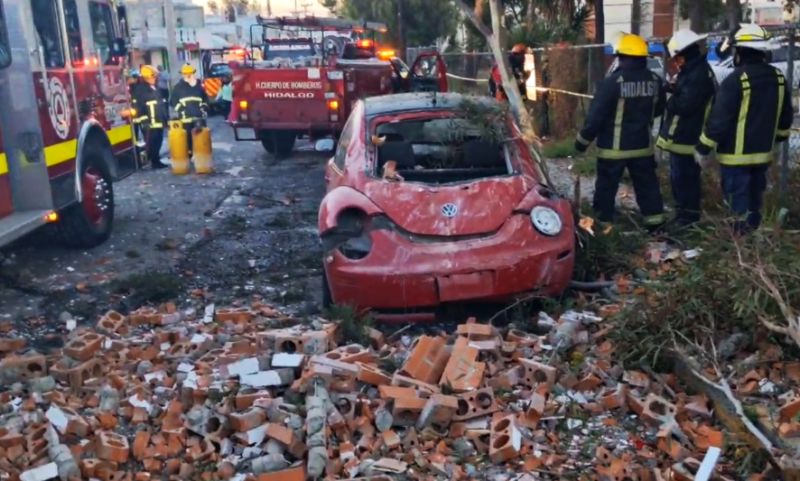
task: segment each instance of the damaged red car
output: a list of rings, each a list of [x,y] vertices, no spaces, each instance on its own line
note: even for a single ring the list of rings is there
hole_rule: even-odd
[[[376,310],[384,316],[431,312],[443,304],[467,301],[509,301],[522,294],[539,291],[542,295],[558,295],[566,289],[572,275],[575,258],[575,233],[570,204],[545,185],[511,115],[492,99],[464,96],[452,93],[413,93],[373,97],[357,102],[345,126],[334,155],[326,167],[327,192],[319,211],[319,230],[324,252],[324,302]]]

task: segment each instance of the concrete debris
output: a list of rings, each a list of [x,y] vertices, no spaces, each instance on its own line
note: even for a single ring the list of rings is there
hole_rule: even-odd
[[[604,317],[591,312],[569,311],[554,319],[542,312],[537,319],[542,335],[482,324],[472,319],[445,334],[401,337],[392,343],[377,329],[370,329],[364,344],[339,344],[336,324],[322,321],[292,326],[275,308],[256,302],[248,306],[179,310],[173,305],[138,309],[127,315],[112,311],[99,319],[97,329],[75,328],[60,352],[44,354],[25,350],[25,343],[11,338],[0,338],[0,379],[11,380],[0,387],[0,459],[1,481],[93,480],[108,481],[194,480],[285,481],[312,479],[417,480],[519,479],[550,480],[570,478],[651,480],[674,479],[675,470],[711,476],[728,467],[718,450],[726,439],[714,426],[709,401],[700,395],[688,396],[674,383],[640,371],[626,370],[613,363],[614,345],[604,338]],[[798,432],[799,397],[785,398],[780,417],[785,432]],[[781,382],[757,372],[749,377],[753,393],[775,392]]]

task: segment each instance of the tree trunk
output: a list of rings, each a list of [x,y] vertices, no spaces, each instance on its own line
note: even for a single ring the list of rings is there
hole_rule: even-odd
[[[737,27],[741,20],[741,4],[740,0],[726,0],[726,17],[729,31]]]
[[[698,32],[702,32],[705,30],[704,27],[703,15],[704,13],[703,2],[698,0],[689,0],[689,11],[690,27],[693,31]]]
[[[505,44],[505,29],[502,23],[503,17],[503,9],[501,0],[489,0],[492,23],[491,31],[475,13],[471,7],[462,0],[458,0],[456,4],[478,30],[487,40],[501,75],[503,88],[506,94],[511,112],[518,124],[522,134],[523,141],[527,144],[539,170],[543,181],[549,185],[553,185],[548,176],[545,160],[537,148],[538,140],[534,127],[533,120],[525,105],[516,82],[511,74]]]
[[[533,32],[535,24],[536,16],[536,2],[533,0],[529,0],[528,5],[526,12],[525,23],[526,23],[525,27],[529,34]]]
[[[641,28],[642,13],[642,9],[641,0],[633,0],[631,11],[631,33],[636,34],[640,34]],[[698,0],[695,0],[696,4]]]
[[[605,43],[605,27],[604,4],[603,0],[594,0],[595,31],[595,43]]]

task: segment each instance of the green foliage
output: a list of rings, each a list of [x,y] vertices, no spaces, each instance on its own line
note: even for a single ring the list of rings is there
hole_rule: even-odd
[[[367,347],[370,343],[369,330],[374,324],[374,318],[369,314],[360,313],[350,306],[334,305],[329,308],[326,313],[326,317],[332,321],[338,322],[338,333],[342,342],[349,343],[356,343]]]
[[[686,245],[703,249],[700,257],[688,263],[676,261],[668,272],[646,287],[633,304],[621,315],[619,328],[614,331],[617,341],[624,349],[623,361],[635,363],[646,361],[654,364],[660,353],[677,341],[682,344],[692,341],[711,353],[711,342],[717,344],[735,332],[745,331],[751,339],[760,328],[758,319],[762,316],[773,321],[783,319],[778,303],[762,288],[757,276],[751,271],[742,267],[734,243],[738,242],[744,263],[762,268],[778,285],[790,305],[800,305],[800,249],[799,235],[764,229],[739,240],[733,239],[727,226],[721,223],[697,228],[682,235]]]
[[[545,17],[539,17],[532,27],[525,24],[516,24],[510,29],[509,44],[522,43],[531,46],[538,46],[566,41],[567,42],[578,43],[584,41],[584,26],[590,15],[590,10],[586,5],[582,5],[573,12],[560,12],[549,18]]]
[[[561,158],[565,158],[577,155],[578,153],[574,146],[575,141],[573,136],[568,136],[560,140],[552,140],[542,145],[542,153],[544,157],[552,159]]]
[[[458,14],[454,5],[451,0],[343,0],[337,13],[349,18],[370,20],[385,23],[389,30],[388,34],[391,40],[398,42],[400,30],[398,23],[398,1],[403,1],[402,25],[406,35],[406,44],[410,46],[427,46],[432,45],[438,40],[455,35]]]
[[[507,137],[507,132],[506,125],[508,117],[508,108],[506,104],[501,104],[481,102],[468,99],[464,99],[459,106],[459,115],[463,118],[467,120],[469,125],[477,128],[477,132],[460,129],[451,129],[451,136],[460,137],[462,141],[466,136],[477,134],[481,139],[492,143],[499,144],[505,141]]]
[[[602,278],[608,279],[619,273],[629,273],[636,267],[637,257],[642,255],[647,239],[646,234],[638,228],[623,224],[624,219],[620,219],[608,233],[603,232],[603,227],[598,225],[594,227],[595,235],[591,235],[579,229],[579,241],[574,278],[583,281],[592,281]],[[591,209],[587,207],[584,211],[591,213]]]

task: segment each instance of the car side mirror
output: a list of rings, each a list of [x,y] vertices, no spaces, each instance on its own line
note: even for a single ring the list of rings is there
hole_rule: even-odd
[[[111,52],[112,56],[118,57],[122,57],[127,56],[128,52],[126,43],[124,38],[117,38],[113,40]]]
[[[315,152],[328,153],[335,151],[335,140],[327,138],[318,140],[315,144]]]

